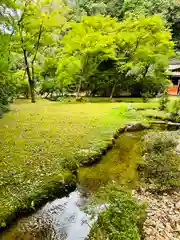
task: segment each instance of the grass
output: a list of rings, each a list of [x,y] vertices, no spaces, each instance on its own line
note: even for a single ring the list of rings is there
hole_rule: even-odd
[[[66,182],[71,178],[71,173],[63,167],[66,163],[73,162],[78,163],[82,157],[86,157],[97,152],[100,148],[105,146],[112,138],[113,133],[119,128],[128,122],[134,120],[134,114],[127,111],[127,104],[114,103],[110,104],[104,103],[65,104],[57,102],[51,102],[44,100],[39,100],[36,104],[32,104],[24,100],[20,100],[11,106],[11,111],[5,115],[0,121],[0,200],[0,225],[5,226],[7,218],[14,212],[21,208],[25,209],[31,207],[33,208],[35,199],[41,196],[47,198],[49,193],[47,189],[48,185],[53,188],[54,184]]]
[[[150,100],[146,103],[139,102],[135,102],[131,104],[134,109],[137,110],[138,110],[139,115],[143,118],[148,120],[150,118],[155,119],[168,120],[170,112],[172,112],[174,102],[179,98],[176,96],[170,96],[168,102],[166,111],[159,111],[159,103],[160,99],[158,98],[148,99]]]
[[[148,110],[139,111],[139,113],[140,113],[142,117],[147,118],[157,119],[164,120],[164,121],[169,119],[169,113],[164,111],[155,110],[151,110],[147,109]]]
[[[34,208],[36,199],[49,198],[50,190],[57,189],[57,184],[66,182],[72,180],[72,175],[68,168],[75,164],[80,164],[82,160],[96,154],[112,140],[112,135],[119,128],[129,122],[141,120],[143,114],[135,111],[127,111],[128,102],[132,102],[132,99],[126,99],[127,103],[107,102],[101,103],[99,97],[97,103],[50,102],[46,100],[38,100],[37,104],[32,104],[25,100],[19,100],[11,106],[11,111],[3,116],[0,120],[0,215],[0,226],[5,226],[7,218],[11,218],[11,213],[15,212],[19,209],[25,209]],[[152,99],[147,103],[142,103],[140,99],[136,99],[131,103],[134,108],[147,108],[154,107],[158,108],[158,103],[159,99]]]
[[[82,102],[99,103],[106,103],[119,102],[130,103],[139,102],[139,103],[143,102],[142,98],[125,97],[115,98],[111,99],[107,97],[82,97]],[[60,98],[59,100],[60,102],[73,103],[77,103],[77,102],[75,97],[68,97],[70,98],[63,97],[65,98]]]

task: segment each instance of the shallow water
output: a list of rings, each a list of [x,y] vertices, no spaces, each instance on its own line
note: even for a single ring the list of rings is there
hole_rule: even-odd
[[[93,192],[97,192],[100,187],[104,186],[111,181],[115,181],[119,184],[128,186],[129,187],[134,187],[137,181],[136,170],[137,163],[141,160],[140,156],[141,150],[141,138],[144,134],[144,132],[136,132],[132,133],[124,133],[117,139],[114,148],[105,155],[99,163],[93,166],[80,168],[78,172],[78,177],[80,186],[77,190],[73,192],[67,197],[61,198],[48,203],[33,215],[19,220],[16,224],[3,233],[0,239],[5,240],[80,240],[86,238],[90,230],[89,223],[89,217],[83,210],[88,200],[88,196]]]
[[[142,161],[141,156],[141,139],[145,132],[144,130],[140,132],[136,132],[128,133],[121,134],[117,140],[112,150],[109,151],[105,157],[104,155],[99,163],[90,167],[83,167],[79,169],[78,174],[78,178],[81,186],[83,186],[87,191],[94,192],[98,191],[98,188],[103,186],[107,184],[107,183],[111,181],[115,181],[120,184],[132,188],[136,185],[137,181],[137,175],[136,168],[138,162]]]
[[[72,240],[85,239],[89,231],[89,227],[87,223],[88,217],[85,212],[81,210],[85,205],[87,198],[78,191],[74,191],[68,196],[70,197],[65,197],[61,199],[57,199],[52,202],[47,203],[44,207],[31,216],[27,218],[21,219],[17,224],[17,225],[8,230],[2,237],[2,239],[32,240],[36,239],[41,240],[65,240],[63,239]]]

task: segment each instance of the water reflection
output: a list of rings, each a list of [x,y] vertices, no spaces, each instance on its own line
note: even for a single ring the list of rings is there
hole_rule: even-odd
[[[35,214],[28,218],[25,218],[19,221],[18,224],[5,233],[2,238],[4,240],[8,239],[23,240],[78,240],[86,238],[90,229],[87,223],[88,219],[88,215],[81,210],[85,206],[87,199],[83,194],[78,191],[75,191],[68,196],[70,197],[65,197],[61,199],[56,199],[55,201],[48,203],[40,210]]]

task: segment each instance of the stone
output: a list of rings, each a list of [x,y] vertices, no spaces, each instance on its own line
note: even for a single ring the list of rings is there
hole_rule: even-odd
[[[178,202],[177,202],[175,206],[176,206],[176,210],[179,210],[180,212],[180,201]]]
[[[180,143],[179,143],[176,148],[176,152],[179,156],[180,154]]]
[[[142,201],[146,201],[148,204],[147,213],[147,217],[143,225],[144,237],[145,240],[180,240],[180,212],[179,214],[180,206],[180,193],[179,191],[175,191],[170,193],[159,194],[150,192],[148,190],[144,189],[142,190],[144,191],[133,191],[133,196]]]
[[[148,126],[146,126],[140,123],[130,123],[126,126],[125,131],[137,131],[142,130],[148,128]]]

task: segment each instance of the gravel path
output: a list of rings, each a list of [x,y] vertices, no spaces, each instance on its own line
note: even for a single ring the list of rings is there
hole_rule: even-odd
[[[142,189],[140,192],[134,192],[133,195],[138,199],[144,201],[148,203],[147,214],[147,218],[144,224],[143,231],[144,229],[144,240],[180,240],[180,191],[178,191],[170,193],[164,193],[160,195],[158,194],[151,193]]]

